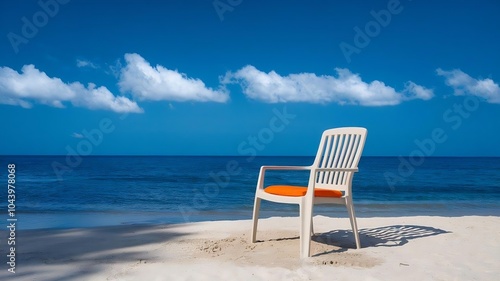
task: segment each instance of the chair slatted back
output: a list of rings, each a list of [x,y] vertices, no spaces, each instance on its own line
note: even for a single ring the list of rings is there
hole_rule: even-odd
[[[326,130],[323,134],[313,166],[316,168],[357,168],[365,143],[367,132],[366,128],[349,127]],[[344,190],[349,187],[353,172],[339,172],[323,171],[316,174],[315,182],[317,187],[339,189]]]

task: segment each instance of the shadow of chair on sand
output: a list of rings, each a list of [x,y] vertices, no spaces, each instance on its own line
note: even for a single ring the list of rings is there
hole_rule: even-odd
[[[389,226],[386,226],[374,228],[367,228],[359,230],[362,248],[373,247],[388,247],[401,246],[407,244],[409,240],[443,234],[451,232],[440,229],[426,226],[410,225],[393,225]],[[334,252],[343,252],[350,248],[355,248],[354,240],[354,236],[351,230],[335,230],[328,232],[315,234],[312,238],[313,241],[338,247],[339,249]]]

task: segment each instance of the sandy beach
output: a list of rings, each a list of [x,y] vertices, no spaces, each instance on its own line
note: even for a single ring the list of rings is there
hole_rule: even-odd
[[[57,230],[34,230],[18,231],[16,249],[16,274],[8,272],[8,267],[4,262],[0,280],[497,280],[500,270],[500,243],[498,239],[500,232],[500,217],[414,217],[358,218],[363,249],[356,250],[347,218],[331,218],[316,215],[311,259],[299,260],[298,218],[289,217],[285,218],[277,217],[259,220],[258,243],[252,244],[248,242],[251,222],[247,220],[237,221],[220,221],[167,225],[133,225],[109,227]],[[7,253],[6,243],[2,243],[2,252]],[[3,230],[2,238],[8,234]]]

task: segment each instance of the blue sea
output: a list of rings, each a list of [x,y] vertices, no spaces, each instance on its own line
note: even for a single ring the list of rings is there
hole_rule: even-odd
[[[15,214],[18,229],[62,228],[106,226],[112,225],[178,223],[215,220],[251,219],[256,182],[261,165],[310,165],[314,157],[283,157],[169,156],[91,156],[87,157],[63,156],[0,156],[0,178],[4,183],[0,191],[1,217],[7,218],[7,198],[8,164],[15,164]],[[407,216],[446,216],[487,215],[500,216],[500,158],[485,158],[433,157],[414,159],[395,157],[362,157],[359,166],[359,172],[354,176],[353,192],[356,215],[360,217]],[[307,185],[308,173],[301,171],[273,171],[268,173],[266,184],[285,183]],[[261,208],[261,217],[280,216],[298,216],[298,206],[264,202]],[[316,206],[315,214],[342,217],[348,217],[345,208],[341,206]]]

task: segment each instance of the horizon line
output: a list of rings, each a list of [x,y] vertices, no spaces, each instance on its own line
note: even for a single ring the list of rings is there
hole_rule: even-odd
[[[88,157],[314,157],[317,155],[258,155],[254,156],[242,155],[208,155],[201,154],[197,155],[169,154],[102,154],[89,155],[69,154],[0,154],[0,157],[37,157],[35,156],[44,157],[55,157],[74,156],[78,156],[83,158]],[[424,158],[500,158],[500,156],[491,156],[457,155],[437,155],[435,156],[424,156]],[[362,155],[362,157],[397,158],[401,157],[406,158],[410,157],[407,155]]]

